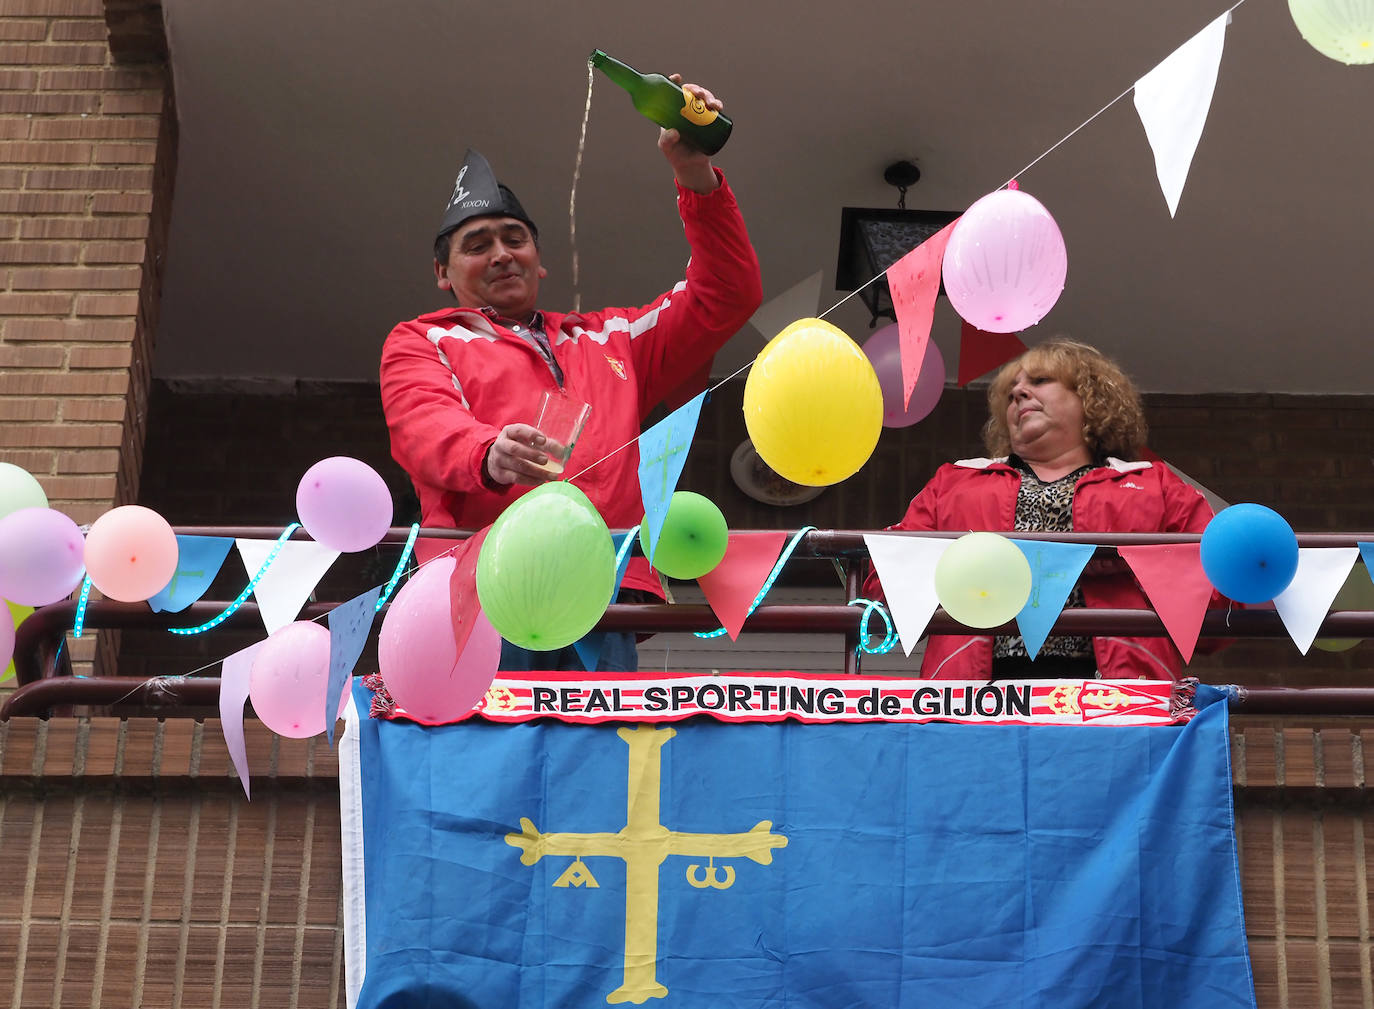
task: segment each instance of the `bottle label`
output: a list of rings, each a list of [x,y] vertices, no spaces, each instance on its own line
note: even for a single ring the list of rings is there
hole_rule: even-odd
[[[684,92],[686,103],[680,111],[682,116],[690,123],[701,126],[708,125],[718,119],[718,113],[714,110],[709,108],[703,100]]]

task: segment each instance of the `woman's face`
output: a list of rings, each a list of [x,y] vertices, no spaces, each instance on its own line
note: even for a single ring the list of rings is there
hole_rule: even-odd
[[[1075,391],[1056,379],[1045,375],[1031,376],[1023,369],[1016,374],[1009,392],[1006,416],[1012,451],[1028,461],[1047,459],[1086,445],[1083,435],[1084,414],[1082,401]]]

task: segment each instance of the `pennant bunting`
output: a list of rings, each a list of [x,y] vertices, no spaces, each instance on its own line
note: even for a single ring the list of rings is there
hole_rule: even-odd
[[[634,541],[640,531],[636,528],[624,533],[612,534],[613,547],[616,552],[617,561],[614,581],[608,604],[616,601],[631,555]],[[574,643],[574,647],[583,665],[584,670],[592,671],[597,670],[606,632],[592,631]]]
[[[1031,568],[1032,580],[1029,600],[1015,618],[1029,656],[1034,661],[1067,601],[1084,568],[1097,548],[1091,544],[1012,539],[1026,556]]]
[[[1273,599],[1273,603],[1290,635],[1302,654],[1307,654],[1326,615],[1360,554],[1357,547],[1335,548],[1300,548],[1298,566],[1292,581],[1286,589]]]
[[[475,573],[483,542],[491,527],[486,526],[456,546],[453,551],[456,561],[454,569],[450,576],[450,592],[451,624],[454,630],[456,653],[461,658],[481,607],[476,588]]]
[[[1117,552],[1129,566],[1183,657],[1185,663],[1190,662],[1200,633],[1202,621],[1213,595],[1213,588],[1201,567],[1199,543],[1119,546]]]
[[[1028,348],[1016,333],[992,333],[981,330],[966,321],[962,320],[957,385],[961,387],[1025,353]]]
[[[315,541],[288,541],[281,544],[276,556],[255,587],[254,592],[266,630],[270,634],[293,621],[321,578],[340,553]],[[256,575],[276,545],[272,540],[238,539],[236,545],[250,578]]]
[[[899,329],[903,382],[903,410],[907,410],[921,370],[930,336],[936,298],[940,289],[943,255],[957,220],[943,228],[900,259],[886,273]]]
[[[786,531],[764,531],[760,532],[733,532],[729,534],[727,550],[720,564],[698,580],[707,601],[733,641],[737,639],[750,607],[775,564],[787,535]]]
[[[180,612],[202,597],[221,568],[234,542],[233,538],[181,535],[176,535],[179,553],[176,572],[167,586],[147,600],[153,612]]]
[[[16,631],[21,623],[33,612],[33,607],[25,606],[6,601],[8,616],[11,620]],[[17,674],[12,657],[0,678],[1,684]],[[5,615],[0,613],[0,619],[5,619]]]
[[[639,448],[640,458],[638,470],[649,535],[649,541],[644,552],[651,562],[673,492],[681,475],[695,433],[704,399],[704,393],[695,397],[641,434]]]
[[[762,305],[749,320],[766,341],[770,340],[789,324],[800,319],[813,317],[817,314],[824,271],[818,271]]]
[[[328,740],[333,745],[336,718],[342,696],[368,638],[376,612],[376,605],[382,589],[378,586],[337,606],[328,615],[327,619],[330,635],[330,665],[324,714]]]
[[[1135,83],[1134,103],[1154,154],[1157,176],[1171,216],[1175,216],[1191,163],[1204,128],[1215,88],[1230,13],[1226,11]]]
[[[1161,457],[1147,447],[1141,447],[1138,454],[1141,458],[1160,463],[1168,467],[1171,472],[1200,493],[1208,503],[1215,514],[1230,506],[1228,502],[1223,499],[1212,490]]]
[[[906,655],[910,656],[939,604],[934,587],[934,570],[939,559],[954,539],[888,534],[865,534],[864,539],[883,586],[884,593]]]
[[[249,695],[251,669],[258,651],[266,641],[260,641],[229,656],[222,661],[221,669],[219,702],[221,727],[228,751],[247,798],[251,800],[249,771],[243,728],[244,707]]]

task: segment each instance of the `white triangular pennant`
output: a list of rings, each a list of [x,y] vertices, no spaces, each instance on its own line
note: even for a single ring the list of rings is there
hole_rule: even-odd
[[[1206,121],[1215,88],[1226,28],[1231,18],[1228,11],[1217,18],[1138,81],[1134,87],[1134,102],[1154,155],[1158,178],[1172,218],[1176,212],[1189,169]]]
[[[266,630],[270,634],[293,621],[321,578],[339,555],[338,551],[313,541],[288,541],[281,544],[273,561],[256,585],[254,592]],[[237,539],[236,544],[250,578],[256,574],[277,544],[271,540]]]
[[[818,310],[823,273],[819,271],[761,305],[749,321],[762,335],[766,341],[770,340],[789,324],[798,320],[815,316]]]
[[[946,549],[953,543],[953,539],[889,534],[865,534],[864,540],[883,586],[884,593],[906,655],[910,656],[939,604],[934,587],[934,568]]]
[[[1290,585],[1272,601],[1294,642],[1304,655],[1308,652],[1320,626],[1360,554],[1359,547],[1300,548],[1297,570]]]

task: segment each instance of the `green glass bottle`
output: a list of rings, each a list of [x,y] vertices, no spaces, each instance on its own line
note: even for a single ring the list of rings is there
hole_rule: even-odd
[[[723,147],[732,129],[731,119],[707,106],[703,101],[685,93],[681,87],[660,74],[643,74],[595,49],[589,59],[590,64],[601,71],[613,82],[629,92],[636,110],[665,129],[676,129],[685,141],[708,155],[714,155]]]

